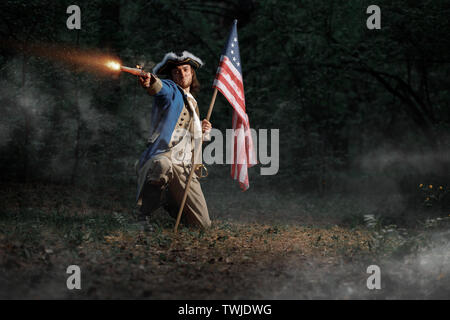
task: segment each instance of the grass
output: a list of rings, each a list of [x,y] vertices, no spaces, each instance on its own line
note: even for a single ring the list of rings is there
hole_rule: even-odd
[[[333,195],[326,199],[305,195],[242,194],[224,193],[220,201],[212,195],[218,190],[210,189],[206,196],[213,216],[213,225],[208,231],[181,227],[176,235],[172,232],[174,221],[161,209],[150,219],[154,232],[142,232],[135,226],[135,210],[124,205],[125,201],[112,191],[99,195],[74,188],[39,185],[11,185],[2,187],[2,207],[0,221],[0,298],[90,298],[185,299],[335,298],[387,298],[390,293],[397,297],[408,297],[409,290],[373,294],[365,288],[365,268],[374,261],[380,264],[409,259],[415,268],[418,261],[410,259],[432,249],[436,234],[442,239],[448,237],[449,217],[423,219],[423,224],[410,228],[383,223],[383,215],[372,215],[371,220],[363,217],[377,205],[358,202],[356,198]],[[430,283],[436,290],[420,287],[415,297],[440,297],[445,288],[438,285],[448,277],[445,267]],[[69,291],[66,287],[66,268],[74,263],[82,269],[82,290]],[[244,196],[252,200],[259,199],[258,205],[240,201]]]

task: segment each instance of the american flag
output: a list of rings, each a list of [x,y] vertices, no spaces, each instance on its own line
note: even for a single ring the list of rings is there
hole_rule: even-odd
[[[234,133],[232,143],[232,161],[231,174],[234,180],[238,180],[240,186],[243,191],[247,190],[249,186],[248,172],[247,168],[256,164],[256,160],[250,128],[249,120],[246,112],[244,90],[237,32],[237,20],[234,20],[224,51],[221,57],[219,65],[213,85],[213,87],[219,90],[233,107],[232,126]]]

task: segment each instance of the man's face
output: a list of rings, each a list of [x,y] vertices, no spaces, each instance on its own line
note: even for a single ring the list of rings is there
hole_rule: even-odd
[[[171,75],[174,82],[184,89],[185,89],[191,86],[193,76],[192,69],[190,65],[182,65],[174,67],[171,71]]]

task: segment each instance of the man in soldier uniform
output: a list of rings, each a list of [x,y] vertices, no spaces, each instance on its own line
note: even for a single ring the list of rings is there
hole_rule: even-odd
[[[202,60],[185,50],[181,55],[171,52],[165,55],[164,59],[153,68],[153,73],[149,73],[144,77],[140,77],[141,84],[154,99],[154,104],[152,109],[150,137],[148,141],[147,149],[142,155],[136,168],[138,179],[138,186],[137,199],[140,210],[139,220],[145,224],[146,217],[161,206],[162,199],[166,198],[166,208],[175,219],[179,210],[192,164],[192,151],[194,147],[194,138],[209,140],[210,122],[205,119],[200,123],[199,116],[199,110],[194,95],[199,89],[199,84],[194,71],[203,65]],[[187,224],[204,228],[210,227],[211,223],[205,199],[198,178],[198,172],[194,172],[189,188],[185,205],[183,211],[182,221]],[[156,75],[164,75],[170,79],[161,79]]]

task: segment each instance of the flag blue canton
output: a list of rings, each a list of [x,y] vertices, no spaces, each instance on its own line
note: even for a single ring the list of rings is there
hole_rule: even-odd
[[[241,63],[239,48],[237,30],[237,20],[234,20],[226,46],[223,55],[228,57],[232,63],[234,67],[238,70],[240,74],[242,74]]]

